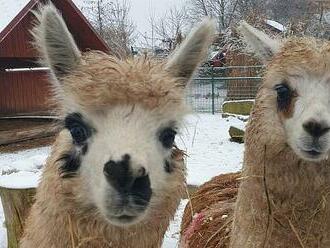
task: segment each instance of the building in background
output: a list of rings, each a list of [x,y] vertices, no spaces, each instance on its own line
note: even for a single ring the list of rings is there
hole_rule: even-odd
[[[0,7],[5,9],[0,19],[0,116],[35,115],[47,115],[52,114],[53,107],[49,104],[50,92],[50,86],[48,80],[48,68],[40,68],[37,62],[38,56],[32,45],[32,36],[30,33],[35,17],[31,11],[35,10],[40,3],[49,2],[45,0],[18,0],[12,1],[4,0],[0,0]],[[110,51],[105,42],[101,39],[81,12],[71,0],[51,0],[61,13],[68,27],[81,51],[93,50]]]

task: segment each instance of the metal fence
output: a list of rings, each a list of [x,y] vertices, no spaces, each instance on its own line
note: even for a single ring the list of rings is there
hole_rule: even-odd
[[[225,100],[236,100],[253,99],[255,96],[260,84],[262,78],[261,76],[263,72],[263,66],[229,66],[227,67],[201,67],[192,82],[187,96],[187,101],[195,112],[217,113],[222,111],[222,105]]]

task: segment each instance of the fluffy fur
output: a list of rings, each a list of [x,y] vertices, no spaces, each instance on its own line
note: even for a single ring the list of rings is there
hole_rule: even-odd
[[[330,247],[330,163],[328,159],[330,144],[330,135],[328,131],[330,124],[330,112],[329,108],[330,90],[330,46],[329,42],[317,40],[313,38],[291,38],[282,41],[274,40],[245,23],[240,28],[247,43],[263,60],[268,62],[264,79],[257,95],[255,104],[246,129],[244,161],[236,203],[233,203],[232,212],[226,213],[229,217],[233,217],[232,225],[223,221],[219,223],[218,230],[209,235],[211,239],[197,237],[198,232],[187,241],[196,242],[202,241],[197,247],[205,247],[206,241],[217,239],[216,247],[229,247],[233,248],[254,247]],[[278,108],[278,97],[275,85],[286,84],[291,88],[293,95],[291,102],[284,110]],[[304,124],[312,120],[322,124],[325,129],[325,133],[315,140],[304,128]],[[229,199],[220,201],[218,206],[224,206],[213,213],[209,211],[207,205],[201,212],[208,212],[210,219],[223,214],[223,207],[232,201],[233,195]],[[222,238],[226,236],[228,229],[232,229],[230,233],[230,243]],[[315,148],[319,152],[316,156],[305,152]],[[260,53],[260,49],[268,51],[273,53]]]
[[[51,247],[49,248],[69,247],[95,247],[99,248],[106,247],[151,247],[159,247],[162,243],[163,237],[179,203],[182,194],[185,189],[184,184],[185,179],[183,155],[180,151],[173,150],[173,162],[177,165],[175,175],[170,179],[168,188],[162,192],[162,200],[155,205],[151,213],[144,220],[137,224],[129,227],[118,227],[111,224],[101,216],[97,208],[86,203],[86,198],[85,193],[82,189],[86,188],[84,181],[79,178],[73,178],[69,180],[60,178],[58,169],[62,162],[57,160],[61,155],[71,149],[71,139],[70,135],[67,131],[63,131],[59,135],[56,142],[53,146],[51,155],[48,159],[47,164],[37,191],[36,202],[33,206],[27,221],[24,236],[19,247],[26,248],[38,247],[42,248]]]
[[[160,140],[162,130],[172,129],[178,131],[186,113],[184,90],[195,69],[205,56],[214,32],[214,22],[207,20],[197,27],[167,63],[155,63],[150,58],[121,61],[103,53],[93,51],[81,54],[59,13],[53,5],[46,5],[36,14],[39,21],[33,31],[38,49],[41,55],[44,65],[50,67],[55,98],[59,108],[59,115],[63,117],[73,116],[59,135],[53,147],[37,191],[36,202],[32,207],[21,243],[22,248],[41,247],[144,247],[149,248],[160,247],[167,227],[174,214],[185,189],[185,169],[182,152],[178,149],[165,147]],[[150,201],[142,204],[138,193],[122,193],[110,183],[105,172],[105,165],[119,161],[124,157],[128,158],[124,163],[130,174],[121,174],[121,181],[131,176],[137,191],[149,184],[152,191]],[[122,221],[116,217],[122,214],[135,217],[134,221]],[[79,142],[73,137],[84,135],[84,128],[88,128],[86,138]],[[149,181],[141,181],[141,172]],[[69,170],[70,174],[65,176],[64,170]],[[190,59],[187,65],[180,62]],[[74,162],[70,169],[70,161]]]
[[[279,41],[277,40],[272,39],[260,30],[256,29],[245,22],[243,20],[238,28],[239,32],[245,37],[245,39],[249,41],[246,45],[247,45],[247,50],[253,53],[260,59],[264,62],[268,62],[272,57],[279,49]]]
[[[330,164],[328,160],[330,137],[328,133],[320,138],[321,155],[312,158],[301,150],[301,146],[309,146],[310,136],[303,130],[303,124],[312,119],[330,125],[329,105],[330,91],[329,77],[330,53],[330,43],[323,41],[318,41],[311,38],[291,38],[278,45],[282,48],[274,56],[268,65],[264,81],[256,97],[256,102],[246,129],[244,163],[242,174],[242,181],[239,189],[234,218],[230,247],[330,247],[330,196]],[[278,110],[277,105],[277,96],[274,86],[284,81],[297,93],[286,113]],[[246,38],[248,43],[252,46],[250,38]]]

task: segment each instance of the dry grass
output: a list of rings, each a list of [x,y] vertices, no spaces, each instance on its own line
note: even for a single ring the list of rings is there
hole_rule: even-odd
[[[184,212],[181,228],[182,242],[182,247],[190,247],[199,248],[214,247],[221,248],[228,247],[229,243],[229,237],[230,229],[233,217],[234,205],[236,199],[239,182],[240,173],[232,173],[214,177],[214,178],[200,187],[195,193],[191,195],[190,200]],[[202,216],[202,221],[198,224],[195,216]]]

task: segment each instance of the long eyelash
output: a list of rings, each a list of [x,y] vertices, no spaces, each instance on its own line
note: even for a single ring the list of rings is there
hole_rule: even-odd
[[[61,177],[64,178],[71,178],[76,176],[77,174],[77,170],[79,169],[81,162],[80,156],[74,152],[69,152],[71,153],[66,153],[61,156],[57,161],[63,161],[61,166],[59,168],[59,172]]]

